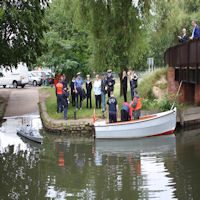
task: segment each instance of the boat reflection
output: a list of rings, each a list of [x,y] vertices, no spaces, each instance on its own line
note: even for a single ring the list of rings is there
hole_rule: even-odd
[[[120,154],[124,155],[136,153],[144,153],[142,154],[148,153],[148,154],[152,153],[156,154],[161,153],[168,153],[176,150],[176,142],[175,135],[164,135],[166,136],[161,136],[145,138],[129,140],[96,140],[95,142],[95,146],[96,152],[98,152],[102,154]]]

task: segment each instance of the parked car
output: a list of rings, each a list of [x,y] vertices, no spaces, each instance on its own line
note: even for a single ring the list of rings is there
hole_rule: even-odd
[[[1,74],[2,74],[0,78],[0,85],[4,87],[4,89],[7,85],[11,86],[12,84],[14,88],[18,88],[16,87],[21,86],[23,89],[25,85],[28,84],[28,69],[25,63],[19,63],[16,69],[14,66],[3,68],[5,67],[1,67]]]
[[[31,72],[28,73],[29,84],[30,84],[34,86],[38,86],[37,85],[41,86],[43,82],[43,79],[39,76],[38,76],[35,74]]]

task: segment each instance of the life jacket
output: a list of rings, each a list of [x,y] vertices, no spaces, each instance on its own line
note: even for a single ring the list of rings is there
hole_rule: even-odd
[[[131,121],[132,113],[132,108],[130,104],[126,102],[124,102],[123,105],[127,105],[129,108],[129,117]]]
[[[57,94],[63,94],[63,84],[62,83],[58,83],[56,86],[57,92]]]
[[[134,104],[134,100],[137,98],[137,102],[138,100],[136,107],[135,108],[131,107],[132,108],[132,112],[133,111],[141,109],[141,98],[140,97],[134,97],[132,103],[133,104]]]

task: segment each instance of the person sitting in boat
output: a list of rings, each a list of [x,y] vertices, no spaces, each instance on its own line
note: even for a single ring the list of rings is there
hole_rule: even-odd
[[[114,97],[114,94],[112,90],[110,93],[110,96],[107,102],[107,111],[109,114],[109,123],[112,123],[117,122],[118,105],[117,99]]]
[[[68,96],[69,98],[69,93],[70,93],[67,87],[66,86],[63,90],[62,103],[64,107],[64,119],[67,120],[67,113],[69,100]]]
[[[127,121],[131,120],[132,113],[132,109],[130,104],[126,102],[124,102],[121,109],[121,121]]]
[[[138,120],[140,118],[141,108],[141,99],[138,94],[138,92],[136,89],[135,91],[133,100],[131,104],[132,110],[132,115],[134,118],[134,120]]]

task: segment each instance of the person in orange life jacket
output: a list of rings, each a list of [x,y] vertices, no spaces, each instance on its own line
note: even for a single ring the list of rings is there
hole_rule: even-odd
[[[57,103],[57,113],[62,112],[62,102],[63,88],[63,84],[61,83],[62,81],[60,78],[59,81],[56,85],[56,89]]]
[[[135,92],[133,100],[131,104],[132,110],[132,116],[134,117],[134,121],[135,120],[139,119],[141,111],[141,99],[138,94],[137,90],[135,90]]]
[[[124,102],[121,109],[121,121],[127,121],[131,120],[132,114],[132,109],[130,104],[126,102]]]
[[[118,103],[116,98],[115,98],[112,90],[110,93],[110,96],[107,102],[107,111],[109,114],[109,123],[112,123],[117,122],[118,107]]]
[[[67,120],[67,116],[68,104],[69,98],[68,100],[69,95],[69,91],[67,87],[66,86],[63,90],[62,100],[62,104],[64,107],[64,119]]]

